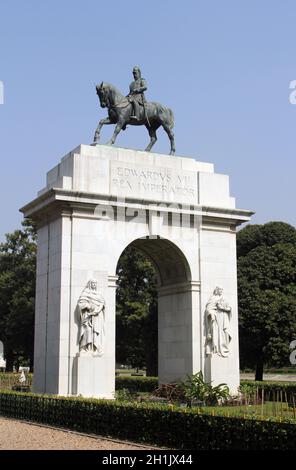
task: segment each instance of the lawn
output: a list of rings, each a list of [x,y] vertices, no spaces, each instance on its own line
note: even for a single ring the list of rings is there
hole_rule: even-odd
[[[296,424],[296,409],[290,406],[284,402],[266,402],[262,404],[252,405],[221,406],[217,406],[213,407],[209,406],[198,410],[204,410],[209,413],[215,416],[224,416],[228,417],[235,416],[244,417],[265,418],[271,418],[273,417],[279,420],[284,419],[295,420]]]

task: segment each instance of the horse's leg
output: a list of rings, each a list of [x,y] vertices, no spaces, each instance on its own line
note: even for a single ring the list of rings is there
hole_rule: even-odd
[[[167,134],[170,140],[171,146],[170,156],[175,154],[175,147],[174,134],[171,127],[169,125],[162,123],[163,127]]]
[[[149,133],[150,138],[150,142],[145,151],[149,152],[153,146],[156,142],[157,141],[156,130],[155,128],[152,128],[148,126],[146,126],[147,129]]]
[[[116,126],[113,134],[111,138],[107,143],[106,145],[112,145],[114,144],[117,137],[117,136],[124,126],[126,122],[119,121]]]
[[[100,120],[95,132],[94,137],[93,145],[99,142],[100,138],[100,132],[103,125],[108,124],[112,124],[112,123],[109,118],[102,119]]]

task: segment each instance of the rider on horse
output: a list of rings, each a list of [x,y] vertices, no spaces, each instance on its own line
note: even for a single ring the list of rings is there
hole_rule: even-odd
[[[101,107],[108,108],[108,117],[100,120],[95,132],[93,145],[97,145],[100,139],[100,133],[103,126],[110,124],[115,124],[115,129],[111,138],[108,142],[108,145],[113,145],[119,133],[126,128],[127,125],[144,125],[149,133],[150,141],[145,151],[149,152],[157,140],[156,131],[161,125],[170,139],[171,147],[170,153],[172,156],[175,152],[175,145],[173,129],[174,123],[174,118],[172,110],[159,103],[153,102],[146,103],[144,93],[147,88],[146,82],[141,76],[141,72],[139,67],[134,67],[133,72],[134,80],[130,85],[130,92],[125,98],[115,86],[109,83],[103,82],[99,85],[96,85],[96,92],[99,98]]]
[[[144,93],[147,89],[147,85],[145,79],[141,77],[141,71],[139,67],[135,66],[133,70],[134,81],[130,85],[130,91],[127,97],[129,101],[133,106],[133,114],[131,117],[131,119],[138,121],[140,120],[140,106],[145,106],[146,101]]]

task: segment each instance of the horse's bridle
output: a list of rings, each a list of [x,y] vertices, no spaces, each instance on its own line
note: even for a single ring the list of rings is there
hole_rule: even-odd
[[[123,99],[119,102],[115,104],[111,105],[108,97],[105,92],[105,88],[104,87],[100,87],[100,90],[103,95],[103,98],[107,108],[110,109],[114,109],[118,108],[121,103],[126,99],[127,99],[127,107],[129,103],[129,101],[127,97],[123,97]]]

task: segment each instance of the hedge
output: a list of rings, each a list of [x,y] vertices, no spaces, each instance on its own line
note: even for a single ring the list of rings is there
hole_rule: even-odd
[[[264,389],[265,400],[275,400],[279,401],[282,393],[282,399],[285,400],[287,395],[288,402],[292,400],[294,394],[295,404],[296,402],[296,382],[288,382],[262,381],[262,382],[250,380],[242,380],[240,385],[246,385],[255,392],[258,390],[261,397],[261,390]],[[153,392],[158,386],[158,377],[136,377],[116,376],[116,390],[127,389],[131,392]]]
[[[293,402],[293,396],[296,404],[296,382],[268,381],[261,381],[245,380],[241,380],[241,386],[248,386],[249,390],[253,389],[254,391],[258,390],[260,397],[262,390],[264,390],[264,399],[271,401],[286,401]]]
[[[122,376],[116,376],[115,380],[115,384],[116,390],[127,389],[131,392],[152,392],[158,388],[158,377],[148,377],[142,376],[144,377]]]
[[[24,419],[83,432],[147,443],[179,449],[205,450],[218,449],[271,450],[272,449],[291,450],[296,448],[296,425],[289,422],[278,422],[263,420],[232,417],[211,416],[205,412],[199,412],[192,409],[180,409],[162,405],[134,403],[120,403],[115,401],[75,398],[67,398],[11,392],[0,392],[0,415],[18,419]]]
[[[10,388],[15,385],[19,385],[20,384],[19,380],[20,376],[20,373],[6,372],[0,372],[0,389],[6,389]],[[31,373],[25,373],[26,379],[26,385],[27,383],[30,387],[32,383],[33,374]]]
[[[153,392],[158,386],[158,377],[132,376],[116,376],[115,380],[116,386],[116,390],[128,389],[131,392]],[[21,384],[19,382],[20,373],[0,373],[0,390],[11,389],[12,386]],[[33,374],[26,374],[27,379],[26,383],[30,386],[32,385]]]
[[[249,387],[254,389],[254,391],[264,389],[265,400],[269,400],[276,399],[278,393],[280,399],[280,393],[286,393],[289,401],[291,400],[294,395],[296,401],[296,382],[285,382],[281,381],[277,382],[273,381],[262,381],[262,382],[250,380],[242,380],[240,385],[246,385]],[[158,377],[152,377],[116,376],[115,380],[116,386],[116,390],[128,389],[131,392],[153,392],[158,386]],[[19,384],[19,374],[5,373],[0,373],[0,388],[4,389],[11,388],[11,385]],[[25,374],[30,386],[32,381],[32,374]],[[283,394],[283,400],[286,398]]]

